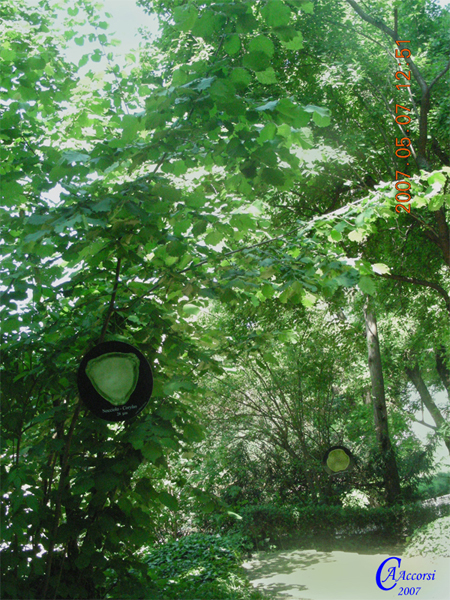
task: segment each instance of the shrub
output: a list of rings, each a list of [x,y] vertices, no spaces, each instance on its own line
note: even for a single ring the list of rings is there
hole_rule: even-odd
[[[238,532],[252,542],[254,547],[260,548],[295,538],[297,544],[299,540],[308,543],[319,538],[333,538],[337,535],[342,538],[371,533],[392,542],[403,541],[406,535],[411,535],[414,529],[431,522],[438,517],[450,514],[450,504],[438,507],[431,506],[423,507],[418,503],[404,506],[384,507],[347,507],[322,505],[286,506],[282,507],[271,505],[245,506],[239,512],[241,520],[227,521],[226,526],[228,530]]]

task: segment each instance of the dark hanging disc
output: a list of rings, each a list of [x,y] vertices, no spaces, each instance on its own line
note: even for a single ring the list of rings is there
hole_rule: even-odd
[[[98,417],[108,421],[116,422],[130,419],[140,413],[147,404],[151,396],[153,387],[153,378],[151,368],[147,360],[141,352],[129,344],[117,341],[109,341],[97,345],[84,356],[79,367],[77,377],[78,390],[81,398],[87,407]]]
[[[333,446],[326,452],[323,458],[322,463],[325,470],[329,475],[336,475],[347,472],[353,468],[355,461],[353,454],[346,448],[342,446]]]

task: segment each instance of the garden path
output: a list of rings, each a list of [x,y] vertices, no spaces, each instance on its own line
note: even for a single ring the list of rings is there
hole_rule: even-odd
[[[258,589],[270,592],[273,598],[284,600],[389,600],[405,595],[410,596],[409,590],[421,588],[415,595],[420,600],[450,600],[450,559],[438,557],[423,557],[403,558],[397,554],[365,554],[353,552],[332,551],[326,552],[304,549],[257,553],[243,565],[253,586]],[[399,556],[402,560],[400,569],[397,568],[396,578],[403,569],[407,573],[432,573],[436,570],[434,581],[399,581],[391,591],[383,591],[377,587],[375,577],[380,564],[390,556]],[[383,573],[388,576],[387,567],[399,564],[395,561],[391,561],[384,568]],[[391,577],[384,585],[389,588],[393,582]],[[362,552],[368,552],[368,547]],[[404,593],[406,586],[408,593]]]

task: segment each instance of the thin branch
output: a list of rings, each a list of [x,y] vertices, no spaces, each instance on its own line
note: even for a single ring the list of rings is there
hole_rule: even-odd
[[[428,89],[431,90],[431,89],[435,84],[450,68],[450,59],[447,65],[435,78],[430,84]]]
[[[117,292],[118,286],[120,269],[121,265],[121,258],[118,258],[116,269],[115,281],[113,290],[108,310],[102,330],[100,336],[99,343],[103,343],[104,339],[110,319],[114,310],[114,304]]]
[[[82,404],[81,399],[79,399],[74,411],[68,433],[66,443],[62,460],[60,476],[58,487],[56,494],[56,500],[54,522],[53,528],[50,536],[50,540],[46,570],[46,576],[43,589],[43,598],[47,598],[47,592],[50,579],[55,543],[58,530],[60,517],[63,491],[69,472],[68,460],[69,456],[71,443],[75,426],[81,409]]]
[[[413,277],[409,277],[392,274],[382,274],[378,273],[377,275],[384,278],[412,284],[430,288],[436,290],[444,299],[448,311],[450,314],[450,297],[447,291],[438,284],[431,282],[423,280],[418,279]]]

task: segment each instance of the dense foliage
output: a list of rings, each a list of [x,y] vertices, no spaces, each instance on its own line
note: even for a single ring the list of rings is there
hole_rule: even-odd
[[[2,341],[1,546],[2,598],[132,598],[192,596],[201,585],[203,597],[253,598],[238,569],[242,546],[272,538],[294,523],[345,524],[360,514],[343,509],[356,498],[378,510],[424,496],[438,441],[450,448],[449,405],[436,403],[435,394],[450,391],[450,261],[449,12],[432,0],[396,3],[380,0],[365,3],[298,0],[139,1],[160,19],[160,37],[144,41],[139,61],[120,67],[108,31],[108,16],[91,0],[2,0],[0,71]],[[113,425],[88,413],[77,395],[76,372],[82,356],[101,340],[129,341],[147,356],[156,377],[150,405],[135,419]],[[350,445],[357,459],[354,471],[330,478],[320,464],[326,449],[338,444]],[[423,444],[410,429],[420,406],[427,408],[433,421],[428,442]],[[74,66],[64,55],[70,41],[81,47],[88,41],[96,45]],[[409,184],[410,210],[398,209],[397,171]],[[410,89],[395,88],[398,59],[412,73]],[[395,121],[395,105],[407,105],[411,129]],[[409,139],[410,164],[395,153],[400,138]],[[397,35],[409,41],[410,56],[395,56]],[[216,537],[227,530],[235,530],[240,538]],[[411,400],[409,384],[417,390],[421,402]],[[94,70],[104,58],[105,72]]]

